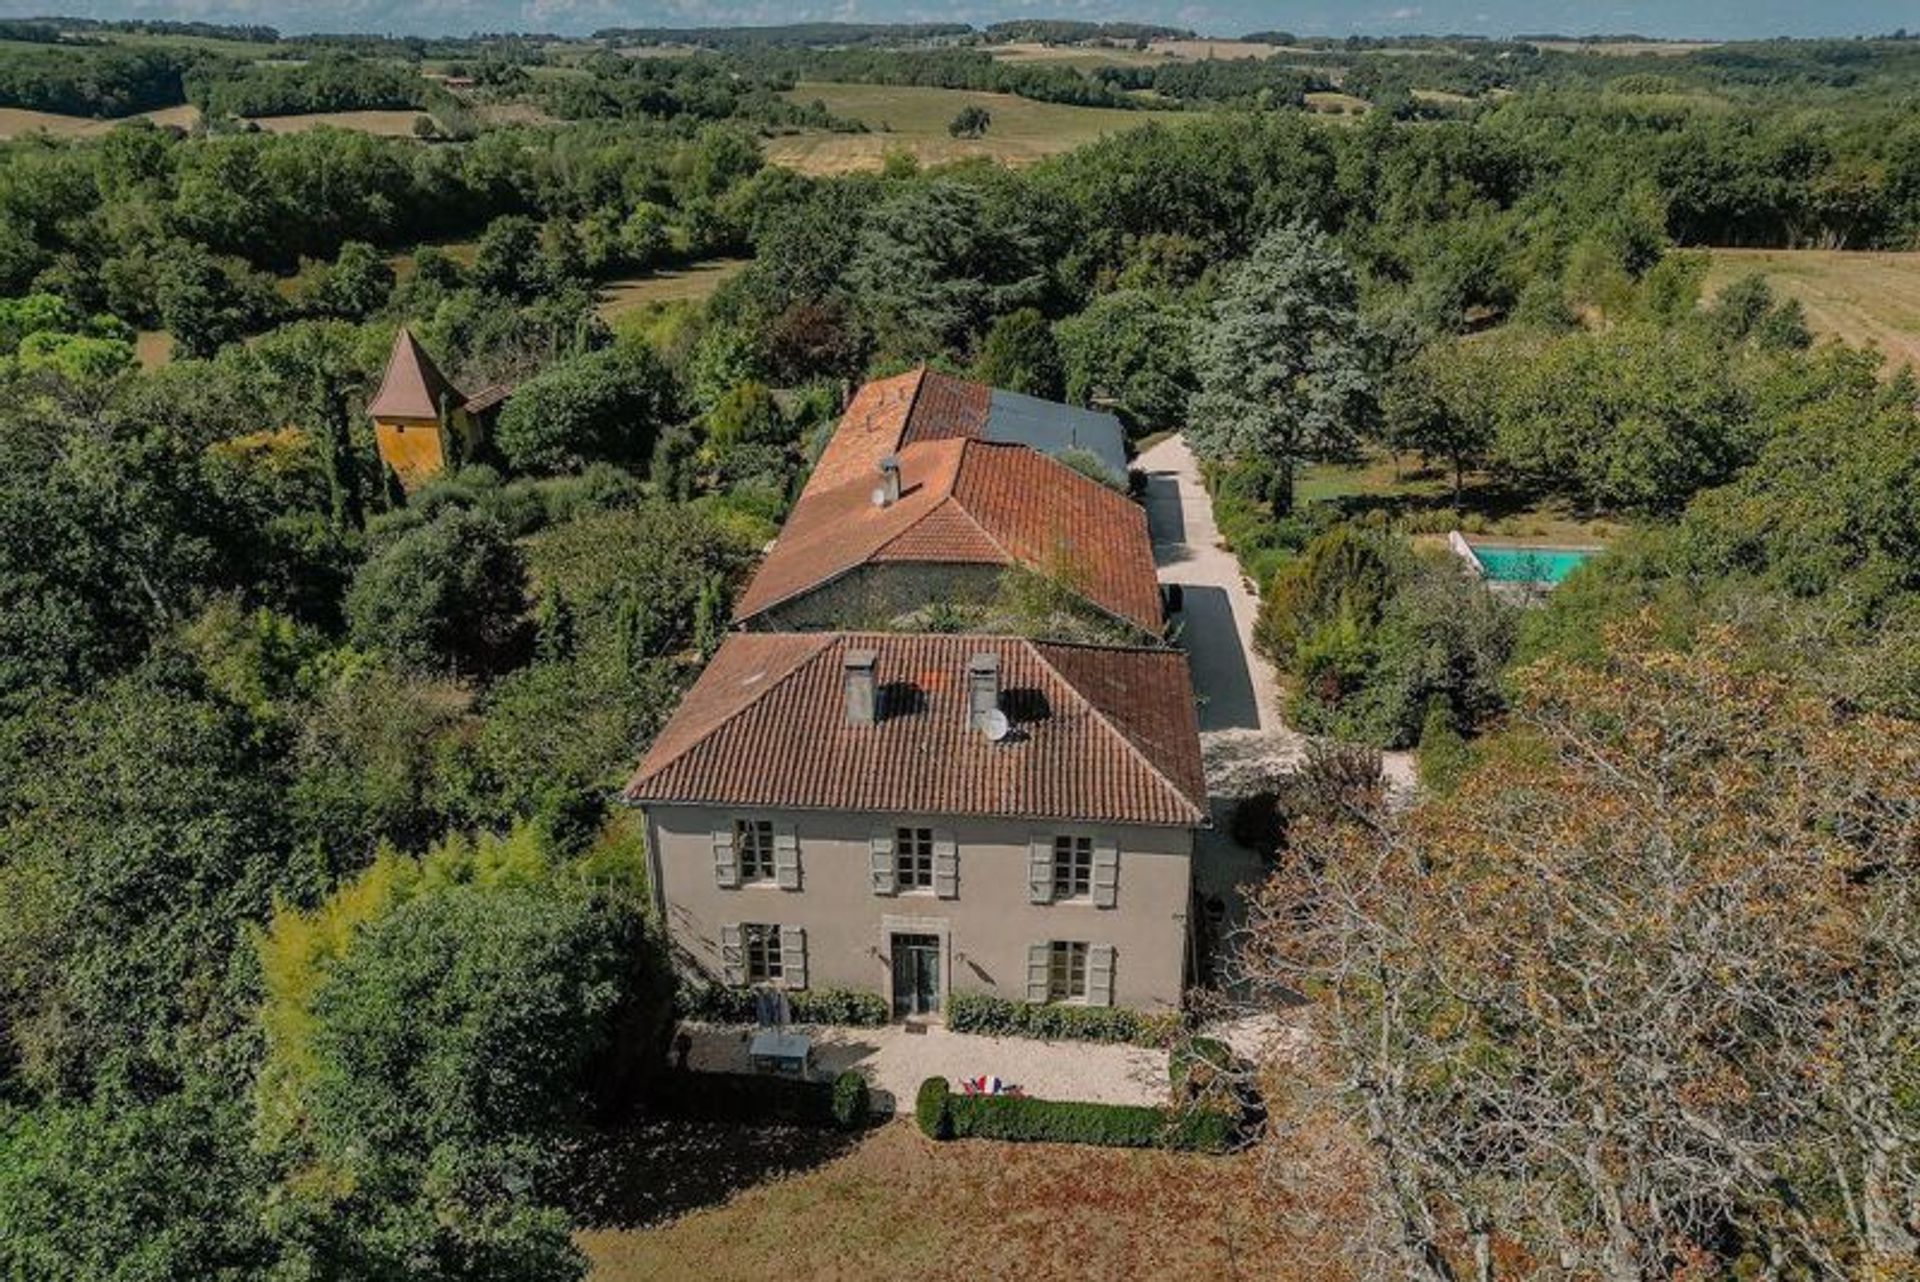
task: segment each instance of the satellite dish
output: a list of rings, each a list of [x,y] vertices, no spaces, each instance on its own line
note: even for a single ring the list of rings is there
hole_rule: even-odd
[[[991,709],[984,714],[982,720],[982,728],[989,741],[999,742],[1005,739],[1010,732],[1011,726],[1009,718],[1000,709]]]

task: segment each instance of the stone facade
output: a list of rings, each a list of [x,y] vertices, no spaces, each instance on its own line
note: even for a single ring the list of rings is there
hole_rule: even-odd
[[[1017,1000],[1045,999],[1033,963],[1053,941],[1085,943],[1095,950],[1095,970],[1110,962],[1110,984],[1096,973],[1083,1000],[1146,1010],[1177,1009],[1188,977],[1191,830],[967,817],[895,816],[655,805],[645,810],[653,886],[680,965],[687,973],[720,982],[751,982],[736,951],[740,926],[781,925],[789,952],[804,950],[786,966],[788,984],[873,991],[896,1001],[894,936],[938,940],[938,1001],[951,992],[983,992]],[[1039,861],[1059,835],[1085,836],[1114,861],[1101,889],[1081,898],[1035,903]],[[943,861],[934,887],[887,892],[874,870],[900,826],[937,833]],[[783,846],[780,871],[762,880],[737,880],[724,867],[736,820],[769,822]]]

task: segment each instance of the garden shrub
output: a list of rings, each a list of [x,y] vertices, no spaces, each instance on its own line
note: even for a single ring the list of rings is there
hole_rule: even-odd
[[[1207,1110],[1173,1110],[1157,1107],[1046,1100],[1017,1096],[952,1096],[944,1078],[931,1078],[922,1083],[916,1102],[916,1118],[923,1132],[935,1139],[983,1138],[1019,1142],[1081,1143],[1108,1147],[1157,1148],[1219,1153],[1232,1148],[1238,1137],[1238,1118],[1227,1113]]]
[[[976,993],[952,993],[947,1000],[946,1015],[950,1030],[994,1036],[1013,1036],[1052,1040],[1073,1040],[1161,1047],[1169,1045],[1182,1028],[1179,1012],[1145,1013],[1124,1008],[1032,1003]]]
[[[834,1122],[842,1129],[855,1130],[865,1125],[870,1115],[871,1093],[866,1078],[854,1070],[845,1070],[836,1077],[831,1088],[831,1109]]]
[[[851,1070],[828,1083],[767,1074],[679,1071],[661,1074],[651,1089],[650,1102],[660,1111],[674,1116],[722,1122],[771,1122],[854,1129],[865,1125],[870,1099],[865,1080]]]
[[[1197,1090],[1203,1090],[1217,1076],[1234,1072],[1238,1058],[1226,1043],[1215,1038],[1193,1037],[1176,1043],[1169,1053],[1169,1077],[1176,1098],[1188,1094],[1187,1086],[1190,1079]]]
[[[924,1134],[931,1139],[944,1140],[954,1138],[950,1108],[950,1088],[945,1077],[931,1077],[924,1080],[916,1093],[915,1108],[916,1123]]]
[[[871,992],[831,988],[789,991],[788,1004],[794,1023],[850,1027],[878,1027],[889,1023],[892,1014],[887,999]],[[755,1022],[755,996],[752,987],[690,984],[680,988],[681,1016],[721,1024],[750,1024]]]

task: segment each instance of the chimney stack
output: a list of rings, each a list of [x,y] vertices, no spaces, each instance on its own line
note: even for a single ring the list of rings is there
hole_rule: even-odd
[[[878,700],[875,673],[877,653],[870,649],[845,651],[843,663],[846,722],[850,725],[873,725],[877,722]]]
[[[973,729],[986,734],[988,715],[998,710],[1000,690],[999,657],[995,654],[983,652],[972,655],[968,660],[966,678],[968,697],[968,724]]]
[[[879,459],[878,467],[881,477],[881,484],[875,493],[876,506],[889,507],[900,500],[901,492],[901,479],[900,464],[897,454],[889,453]]]

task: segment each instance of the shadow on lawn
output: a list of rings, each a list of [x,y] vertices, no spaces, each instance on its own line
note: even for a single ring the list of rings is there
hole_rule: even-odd
[[[700,1209],[719,1204],[756,1183],[818,1167],[854,1149],[864,1136],[821,1127],[724,1123],[638,1114],[631,1120],[596,1133],[574,1153],[568,1186],[574,1191],[568,1209],[576,1227],[628,1229],[654,1227]]]

